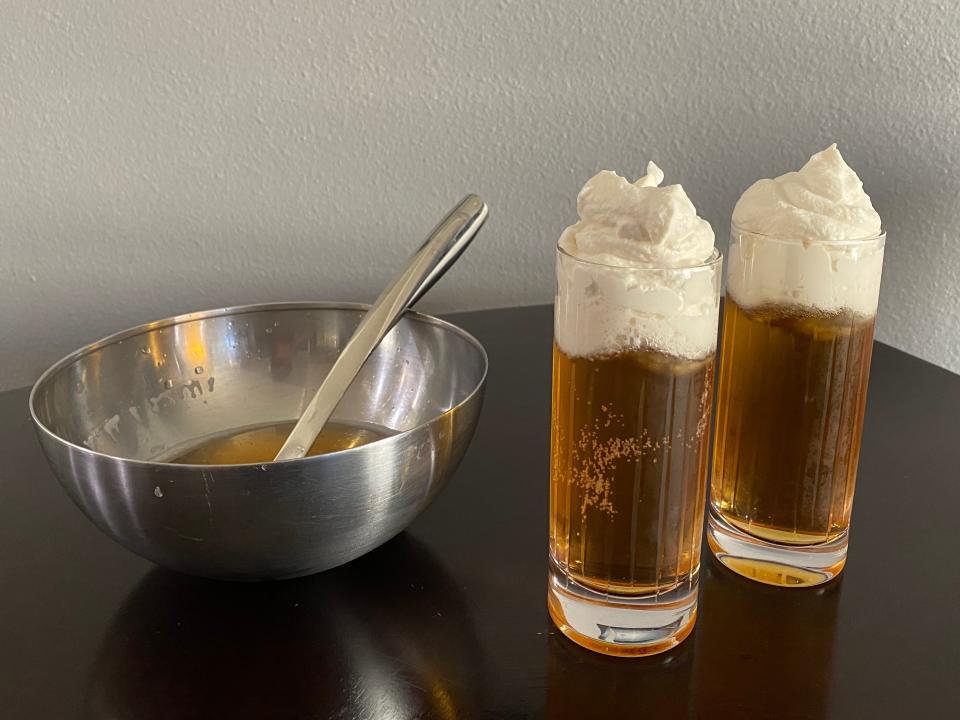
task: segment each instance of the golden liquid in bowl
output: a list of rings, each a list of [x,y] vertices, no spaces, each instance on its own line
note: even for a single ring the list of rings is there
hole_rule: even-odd
[[[169,461],[173,463],[211,465],[264,463],[273,461],[295,424],[292,420],[279,423],[234,431],[207,440]],[[377,426],[328,422],[306,454],[312,456],[358,447],[394,435],[394,431]]]

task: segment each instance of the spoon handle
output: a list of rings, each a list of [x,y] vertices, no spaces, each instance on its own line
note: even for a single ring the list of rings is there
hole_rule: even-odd
[[[295,459],[304,457],[368,357],[407,309],[418,300],[454,263],[486,220],[488,213],[487,205],[476,195],[468,195],[440,222],[401,272],[384,291],[366,314],[341,352],[277,455],[275,461]]]

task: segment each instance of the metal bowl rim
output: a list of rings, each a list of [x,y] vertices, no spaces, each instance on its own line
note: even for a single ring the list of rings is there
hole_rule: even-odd
[[[139,325],[111,334],[67,354],[44,371],[31,388],[28,401],[31,418],[35,426],[54,441],[88,456],[144,466],[210,470],[210,469],[258,467],[266,463],[206,465],[158,462],[117,456],[99,452],[71,442],[55,433],[39,419],[35,406],[36,397],[40,389],[56,374],[81,358],[105,347],[150,331],[159,330],[193,321],[258,312],[265,310],[368,310],[371,305],[364,303],[328,301],[278,301],[231,306],[177,315]],[[489,369],[489,361],[485,348],[473,335],[451,322],[409,309],[403,317],[439,327],[461,337],[478,350],[483,361],[483,370],[479,381],[463,400],[441,414],[405,431],[359,446],[321,455],[268,463],[276,465],[286,465],[290,463],[317,463],[326,459],[362,451],[366,448],[393,440],[398,440],[417,432],[470,403],[484,388]]]

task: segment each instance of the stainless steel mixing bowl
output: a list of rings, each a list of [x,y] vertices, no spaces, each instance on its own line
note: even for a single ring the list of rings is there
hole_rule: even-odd
[[[473,337],[449,323],[417,313],[408,313],[378,347],[334,414],[332,422],[369,423],[398,432],[393,436],[356,448],[304,459],[259,465],[179,465],[161,461],[228,430],[296,419],[366,310],[363,305],[324,303],[275,303],[222,309],[176,317],[127,330],[79,350],[52,366],[35,384],[29,403],[43,449],[62,486],[93,523],[124,547],[163,566],[205,577],[244,580],[289,578],[321,571],[354,559],[396,535],[428,505],[456,468],[472,437],[480,410],[487,369],[485,350]]]

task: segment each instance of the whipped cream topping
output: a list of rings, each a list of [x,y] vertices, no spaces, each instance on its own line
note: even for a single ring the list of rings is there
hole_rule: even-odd
[[[859,177],[844,161],[836,145],[832,145],[826,149],[813,155],[799,171],[787,173],[776,178],[759,180],[747,189],[736,204],[733,215],[733,224],[744,230],[760,234],[807,241],[864,239],[876,237],[881,231],[881,219],[874,209]]]
[[[881,237],[881,221],[855,172],[847,165],[834,144],[811,157],[801,170],[754,183],[738,201],[733,214],[733,233],[729,256],[728,292],[739,305],[749,308],[768,305],[791,306],[827,314],[848,311],[867,316],[875,315],[878,302],[884,243]]]
[[[583,263],[559,255],[557,265],[558,289],[555,311],[556,340],[561,349],[570,356],[594,356],[614,353],[622,350],[646,348],[683,358],[698,359],[713,353],[716,344],[719,266],[706,264],[714,254],[714,233],[708,222],[697,216],[695,207],[679,184],[659,188],[664,173],[651,161],[644,176],[633,183],[611,171],[602,171],[589,180],[579,194],[577,204],[580,220],[563,232],[558,244],[562,251]]]
[[[680,185],[658,187],[665,177],[662,171],[655,163],[649,162],[646,174],[633,183],[609,170],[601,171],[588,181],[578,195],[577,204],[580,221],[564,230],[559,243],[570,255],[607,265],[657,267],[683,267],[701,263],[711,256],[714,245],[714,234],[709,222],[697,216],[696,209]]]

